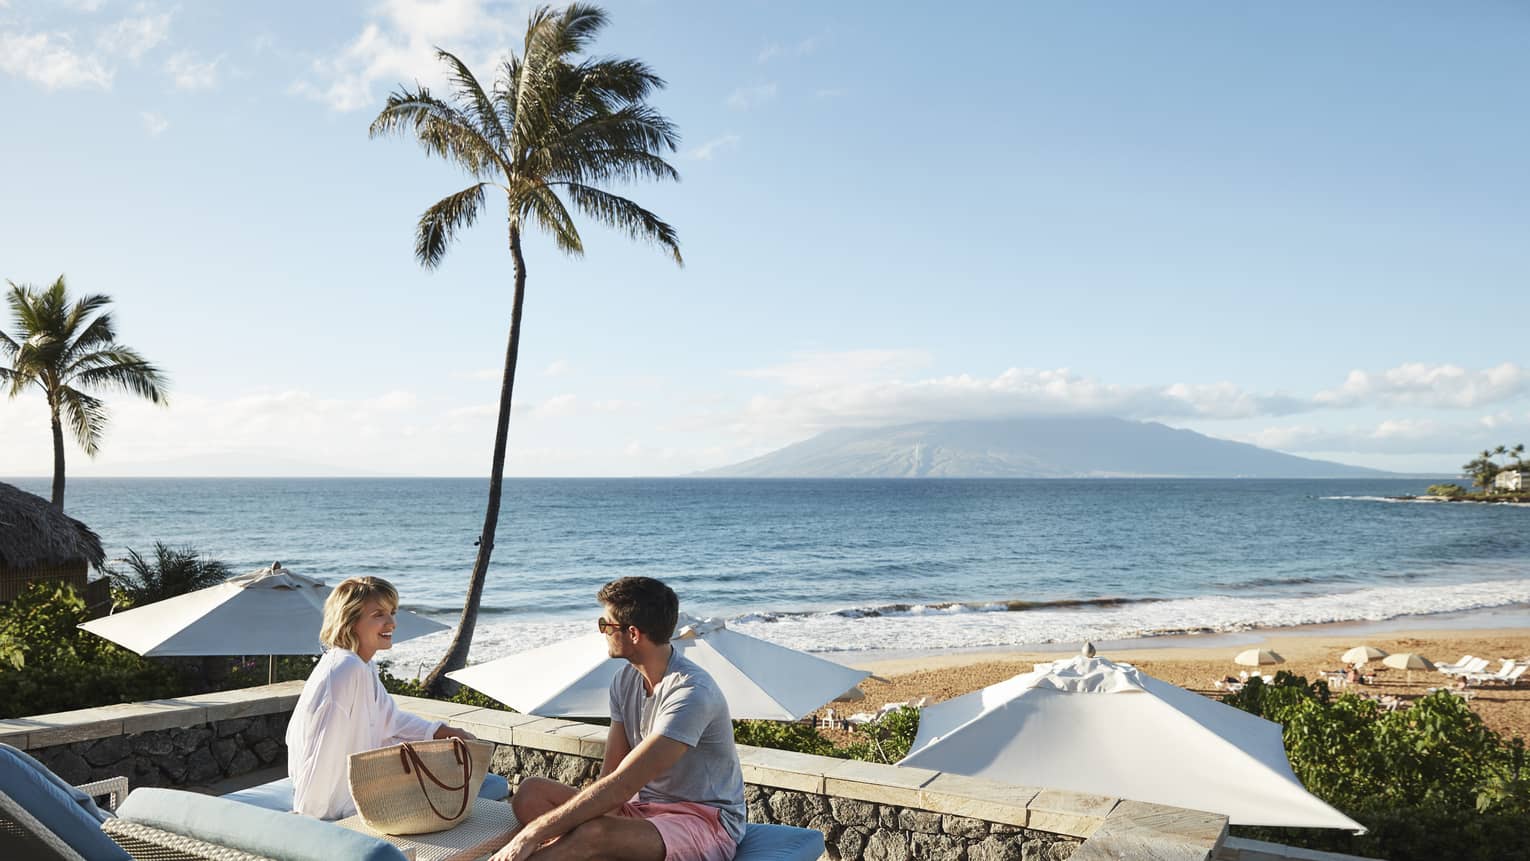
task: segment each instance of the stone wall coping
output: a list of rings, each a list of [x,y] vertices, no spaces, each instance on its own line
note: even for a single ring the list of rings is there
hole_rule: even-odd
[[[108,705],[94,708],[0,720],[0,741],[25,750],[164,729],[189,726],[234,718],[292,711],[301,692],[304,682],[296,681],[271,685],[162,700]]]
[[[1226,816],[1070,791],[1014,785],[953,774],[740,745],[739,752],[746,783],[922,810],[1086,839],[1073,858],[1080,861],[1125,857],[1185,861],[1206,859],[1228,840]],[[3,720],[0,724],[0,741],[28,749],[293,710],[304,683],[295,681],[253,688]],[[603,757],[608,727],[412,697],[396,697],[402,709],[465,728],[484,740],[598,760]],[[1227,861],[1249,861],[1256,858],[1347,858],[1333,855],[1259,855],[1265,848],[1249,845],[1243,854],[1218,854]]]
[[[1021,786],[915,768],[834,758],[740,745],[739,752],[746,783],[826,795],[983,820],[1086,839],[1112,820],[1111,816],[1121,803],[1118,799],[1070,791]],[[603,757],[607,727],[555,718],[543,718],[489,709],[476,709],[409,697],[398,697],[400,707],[417,714],[446,719],[484,739],[520,747],[599,759]],[[1138,835],[1156,828],[1164,831],[1164,841],[1202,839],[1207,814],[1170,808],[1143,809],[1130,807],[1115,827]],[[1201,857],[1206,857],[1222,833],[1217,829],[1203,847]]]

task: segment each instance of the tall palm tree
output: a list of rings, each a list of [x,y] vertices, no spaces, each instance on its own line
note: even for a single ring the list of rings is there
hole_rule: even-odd
[[[0,356],[10,360],[12,367],[0,367],[0,384],[7,384],[12,399],[34,384],[44,392],[50,413],[54,454],[52,504],[62,510],[65,490],[65,463],[63,423],[67,419],[73,437],[88,456],[95,457],[108,421],[106,405],[87,390],[114,389],[136,394],[158,404],[167,403],[166,380],[162,372],[129,347],[117,343],[111,313],[100,310],[111,303],[109,295],[87,295],[70,304],[63,274],[45,290],[9,282],[7,299],[15,320],[14,337],[0,331]]]
[[[665,83],[639,60],[578,58],[608,21],[604,12],[593,6],[575,3],[558,12],[543,6],[530,15],[522,53],[504,59],[492,88],[485,90],[463,61],[441,49],[436,53],[449,69],[453,93],[445,101],[418,85],[394,93],[371,125],[371,136],[413,133],[428,154],[454,162],[473,177],[474,183],[427,208],[416,226],[415,256],[427,268],[438,267],[457,232],[475,223],[492,189],[504,194],[508,213],[508,243],[513,265],[514,288],[485,518],[462,616],[446,656],[425,678],[426,689],[437,695],[450,686],[443,674],[465,666],[499,519],[502,480],[522,318],[526,268],[522,252],[523,231],[533,225],[546,230],[564,253],[582,255],[583,245],[569,209],[667,249],[678,265],[682,262],[675,230],[652,212],[597,185],[646,179],[678,180],[678,172],[661,156],[676,149],[679,137],[673,124],[645,100]]]

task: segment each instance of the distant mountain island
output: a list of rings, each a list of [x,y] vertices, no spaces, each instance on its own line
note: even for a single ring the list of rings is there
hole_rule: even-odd
[[[929,422],[874,429],[843,429],[829,431],[750,460],[696,474],[703,477],[813,478],[1083,478],[1088,477],[1329,478],[1401,477],[1395,473],[1300,457],[1156,423],[1101,417],[1049,417],[999,420]]]

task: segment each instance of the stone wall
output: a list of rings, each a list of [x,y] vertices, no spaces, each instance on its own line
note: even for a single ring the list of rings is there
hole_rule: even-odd
[[[1207,861],[1227,840],[1225,816],[1061,790],[1013,785],[920,769],[827,758],[792,752],[740,746],[750,821],[813,827],[825,834],[828,859],[851,861],[1054,861],[1118,861],[1124,857],[1160,861]],[[0,740],[32,752],[70,782],[126,774],[132,786],[201,784],[280,763],[284,758],[283,735],[303,683],[291,682],[259,688],[0,721]],[[400,696],[399,705],[410,712],[447,721],[499,745],[491,767],[515,784],[533,774],[578,786],[595,779],[604,750],[607,727]]]
[[[1061,861],[1070,858],[1083,841],[1078,838],[950,814],[749,783],[745,791],[749,822],[784,824],[818,830],[825,835],[828,858],[838,861]],[[513,786],[529,776],[544,777],[581,787],[597,777],[601,761],[584,756],[501,744],[490,769],[507,777]]]
[[[127,776],[130,787],[203,785],[285,763],[286,752],[284,737],[290,714],[270,714],[226,719],[203,724],[104,737],[33,749],[30,753],[66,781],[77,784],[118,776]]]

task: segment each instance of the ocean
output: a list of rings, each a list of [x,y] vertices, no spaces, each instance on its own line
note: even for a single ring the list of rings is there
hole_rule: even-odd
[[[822,652],[897,652],[1071,643],[1439,613],[1530,603],[1530,507],[1497,505],[1399,503],[1386,497],[1422,492],[1426,480],[858,480],[518,479],[506,481],[501,523],[472,653],[475,663],[594,629],[596,589],[614,577],[639,574],[662,578],[677,590],[687,613],[726,618],[730,627],[796,648]],[[381,575],[399,587],[406,608],[455,625],[473,561],[487,482],[473,479],[75,479],[68,482],[67,511],[100,533],[110,559],[160,542],[193,546],[242,572],[280,561],[294,571],[334,583],[349,575]],[[446,647],[446,633],[396,645],[391,656],[400,672],[433,662]],[[47,496],[48,479],[7,480]]]

